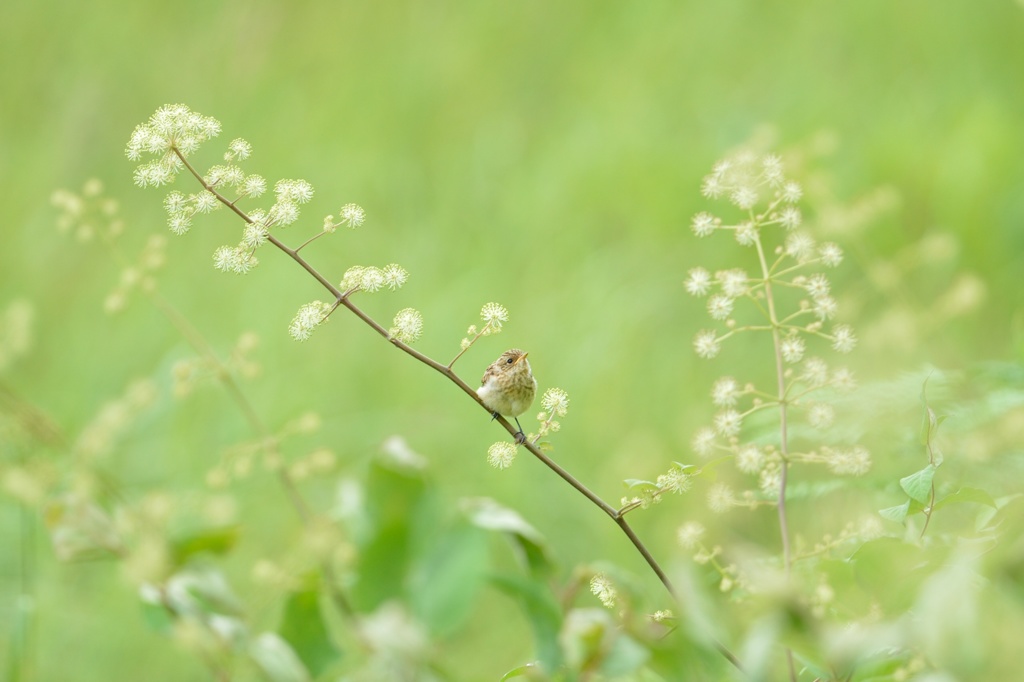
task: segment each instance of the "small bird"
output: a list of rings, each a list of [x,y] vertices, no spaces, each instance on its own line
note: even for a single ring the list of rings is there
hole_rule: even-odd
[[[495,419],[499,414],[514,418],[519,429],[517,441],[526,439],[517,417],[530,408],[536,396],[537,384],[527,360],[527,353],[519,349],[511,349],[506,351],[493,363],[488,367],[483,376],[477,394],[487,408],[493,412]]]

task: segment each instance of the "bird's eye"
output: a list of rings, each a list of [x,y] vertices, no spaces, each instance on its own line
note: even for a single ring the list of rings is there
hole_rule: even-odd
[[[512,364],[514,363],[514,359],[510,357],[507,361],[507,364]]]

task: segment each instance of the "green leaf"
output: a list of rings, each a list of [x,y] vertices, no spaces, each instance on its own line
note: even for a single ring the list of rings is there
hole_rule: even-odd
[[[555,568],[547,544],[542,535],[517,512],[501,505],[488,498],[465,499],[462,504],[463,511],[472,524],[483,529],[505,533],[519,551],[530,572],[538,577],[549,574]]]
[[[433,634],[440,636],[450,634],[459,628],[465,621],[472,609],[489,568],[487,536],[479,528],[463,523],[440,537],[414,571],[409,591],[413,611],[419,620],[424,623]]]
[[[150,629],[161,634],[169,634],[172,630],[174,619],[166,608],[162,604],[146,601],[142,601],[142,612],[143,620]]]
[[[562,615],[559,605],[546,584],[517,576],[503,575],[491,577],[492,583],[499,589],[518,601],[531,626],[540,663],[546,671],[550,672],[558,669],[562,661],[562,653],[557,641],[562,623]]]
[[[509,671],[503,676],[499,682],[505,682],[510,679],[517,677],[528,675],[535,671],[537,667],[537,663],[529,663],[519,666]]]
[[[240,525],[204,529],[178,538],[171,542],[174,566],[183,566],[189,559],[198,554],[207,553],[218,555],[223,555],[233,548],[239,539],[240,531]]]
[[[624,479],[624,483],[627,487],[631,488],[643,485],[651,486],[653,487],[656,485],[652,482],[647,480],[630,478],[628,479]]]
[[[854,575],[860,586],[886,609],[895,612],[909,608],[916,596],[920,584],[928,573],[923,569],[930,557],[927,551],[898,539],[889,537],[884,537],[866,542],[855,551],[851,558],[854,565]]]
[[[310,574],[302,582],[302,588],[289,594],[285,603],[279,633],[289,644],[310,673],[316,677],[333,662],[339,658],[340,653],[329,635],[320,607],[319,600],[321,582],[318,574]]]
[[[250,642],[248,652],[250,658],[270,682],[310,682],[311,678],[301,661],[286,641],[274,633],[263,633]]]
[[[994,499],[985,491],[981,489],[972,487],[963,487],[955,492],[937,501],[934,505],[935,510],[939,509],[950,504],[967,503],[967,502],[981,504],[995,509],[997,506]]]
[[[165,592],[169,607],[176,613],[192,613],[201,612],[209,614],[237,615],[242,613],[242,603],[234,593],[223,574],[216,566],[194,563],[171,577],[167,584]]]
[[[403,594],[415,535],[412,528],[422,520],[426,494],[426,482],[418,470],[396,465],[390,462],[378,460],[371,464],[367,485],[366,508],[367,527],[359,540],[360,547],[358,572],[360,577],[353,599],[360,610],[373,610],[387,600],[399,597]]]
[[[912,499],[925,504],[930,500],[931,488],[936,468],[934,465],[930,464],[923,469],[900,480],[900,486]]]
[[[634,672],[646,663],[651,656],[651,652],[647,648],[625,633],[621,633],[614,640],[601,665],[601,671],[610,677],[618,677]]]
[[[910,500],[900,505],[879,510],[879,514],[885,518],[899,523],[903,523],[908,515]]]

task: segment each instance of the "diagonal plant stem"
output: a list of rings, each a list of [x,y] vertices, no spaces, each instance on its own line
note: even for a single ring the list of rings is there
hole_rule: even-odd
[[[788,403],[785,369],[781,348],[780,329],[782,325],[777,318],[772,290],[772,275],[767,264],[763,246],[759,236],[755,234],[754,242],[757,251],[764,281],[764,292],[772,334],[777,382],[780,431],[780,452],[782,459],[777,507],[783,553],[783,558],[785,574],[788,580],[791,573],[791,556],[790,537],[787,517],[786,496],[789,462],[788,425]],[[792,649],[786,648],[786,655],[790,679],[795,682],[797,678]]]
[[[267,240],[286,254],[324,287],[335,298],[335,307],[341,304],[398,349],[443,375],[477,403],[489,415],[494,413],[483,402],[474,389],[459,377],[452,368],[429,357],[390,335],[385,328],[350,300],[351,291],[343,292],[328,280],[300,254],[298,249],[291,248],[269,233]],[[607,502],[546,455],[541,449],[532,443],[526,442],[522,444],[531,454],[612,519],[633,545],[675,601],[679,604],[679,597],[671,581],[643,542],[636,534],[622,513]],[[254,223],[248,214],[224,196],[195,169],[177,147],[171,147],[178,158],[201,185],[248,224]],[[712,638],[715,648],[737,668],[742,669],[739,659],[723,644]],[[511,425],[503,416],[497,415],[494,419],[514,437],[520,431]]]

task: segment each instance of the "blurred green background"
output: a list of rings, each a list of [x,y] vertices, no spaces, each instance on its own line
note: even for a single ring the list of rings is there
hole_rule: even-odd
[[[260,334],[263,375],[244,390],[275,427],[307,410],[320,411],[325,428],[314,440],[336,450],[343,470],[355,471],[394,433],[424,455],[445,499],[486,495],[518,510],[552,540],[563,566],[607,558],[656,583],[613,525],[544,468],[525,457],[500,474],[485,463],[486,447],[503,434],[450,385],[400,354],[352,317],[339,314],[303,345],[288,339],[286,327],[298,306],[321,295],[316,284],[285,258],[264,250],[261,267],[245,277],[222,275],[210,267],[214,247],[238,241],[239,225],[223,212],[202,220],[182,239],[167,233],[161,191],[134,189],[123,150],[131,130],[162,104],[179,102],[222,121],[224,133],[196,156],[200,164],[214,164],[227,141],[244,136],[256,149],[245,169],[274,179],[304,177],[318,190],[302,221],[281,236],[296,245],[347,201],[362,204],[369,218],[360,230],[340,232],[311,246],[305,255],[334,281],[351,265],[401,263],[412,275],[402,291],[363,299],[364,308],[386,324],[400,307],[417,307],[427,320],[420,350],[447,361],[486,301],[501,301],[512,313],[503,335],[482,340],[455,367],[471,383],[506,346],[527,348],[541,387],[562,386],[573,399],[554,456],[607,500],[618,501],[624,477],[653,478],[675,460],[692,461],[689,438],[715,412],[706,394],[717,375],[763,378],[770,357],[756,345],[736,345],[710,364],[693,356],[690,339],[711,321],[680,285],[688,268],[740,266],[749,255],[725,238],[697,241],[688,228],[690,216],[708,207],[698,188],[714,161],[770,124],[780,151],[828,136],[835,149],[812,166],[828,173],[827,190],[845,202],[885,185],[898,200],[866,229],[834,237],[852,254],[836,274],[836,290],[852,302],[847,322],[871,321],[889,293],[872,286],[873,268],[934,233],[951,238],[952,253],[934,267],[911,252],[901,310],[930,305],[961,272],[974,273],[985,292],[981,304],[933,325],[909,346],[890,353],[883,327],[849,359],[866,384],[934,363],[953,370],[1020,351],[1020,273],[1024,271],[1024,87],[1024,6],[1011,0],[806,3],[781,1],[504,3],[292,2],[71,3],[14,1],[0,9],[0,181],[5,191],[0,207],[0,308],[21,297],[36,306],[35,345],[3,379],[73,435],[133,378],[152,377],[166,390],[170,365],[191,353],[162,317],[141,299],[117,316],[104,315],[101,304],[120,272],[99,246],[57,235],[50,194],[95,176],[121,204],[126,252],[135,253],[153,232],[171,237],[160,290],[224,354],[245,329]],[[39,679],[177,679],[198,674],[199,665],[142,627],[131,585],[107,564],[60,565],[40,536],[37,567]],[[198,488],[222,448],[247,437],[246,425],[219,389],[211,388],[178,405],[165,398],[106,463],[131,495]],[[248,526],[231,570],[244,594],[252,558],[267,554],[295,521],[273,481],[256,475],[232,488]],[[450,644],[469,679],[493,679],[531,655],[526,626],[509,616]],[[671,565],[675,527],[704,508],[700,492],[637,517],[638,532]],[[18,512],[13,504],[0,509],[5,539],[0,586],[5,600],[16,593]],[[330,506],[334,481],[309,485],[315,506]],[[500,597],[486,597],[489,610],[511,609]]]

